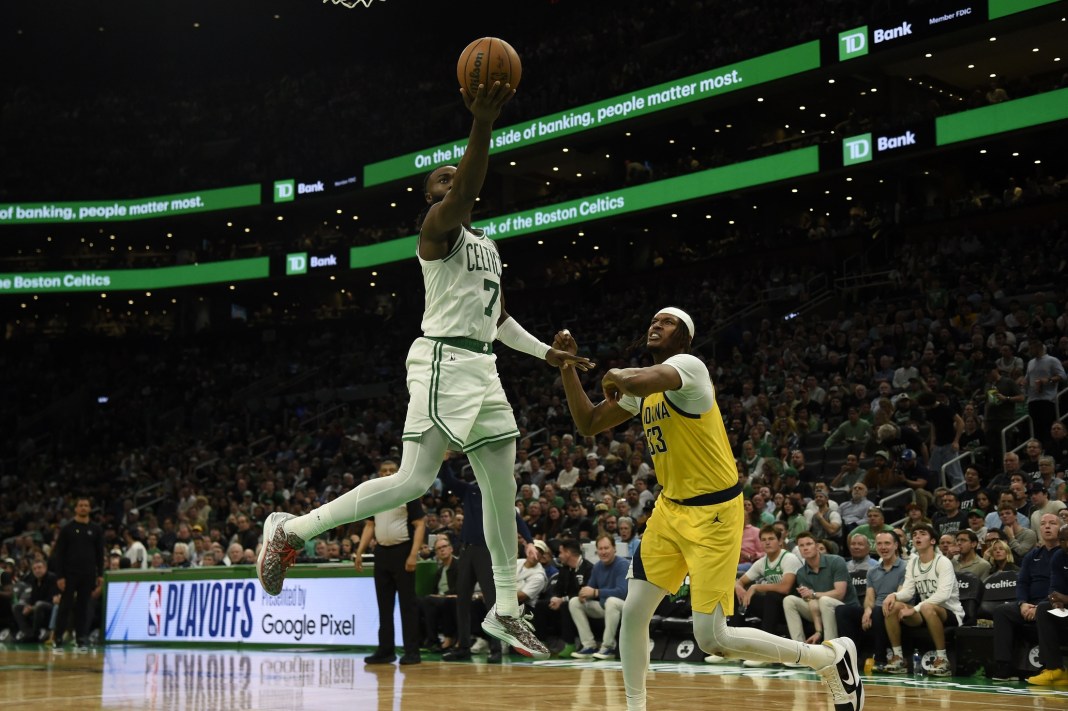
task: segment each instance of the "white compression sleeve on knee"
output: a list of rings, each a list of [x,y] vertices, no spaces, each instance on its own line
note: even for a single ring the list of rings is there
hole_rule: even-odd
[[[512,349],[525,353],[544,360],[551,347],[540,341],[528,332],[510,316],[498,328],[497,339]]]

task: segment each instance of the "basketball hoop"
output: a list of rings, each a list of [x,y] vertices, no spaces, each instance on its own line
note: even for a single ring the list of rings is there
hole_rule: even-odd
[[[350,9],[356,7],[357,5],[361,5],[366,8],[371,6],[376,0],[323,0],[323,4],[330,2],[336,5],[341,5]],[[385,2],[385,0],[380,0],[381,2]]]

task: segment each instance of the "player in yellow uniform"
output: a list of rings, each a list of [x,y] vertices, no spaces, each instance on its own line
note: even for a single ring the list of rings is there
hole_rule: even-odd
[[[571,413],[581,434],[594,435],[640,415],[657,478],[663,488],[632,562],[620,634],[620,649],[628,711],[646,711],[646,674],[649,662],[649,621],[662,598],[677,591],[689,572],[695,639],[706,653],[759,661],[807,665],[816,670],[831,691],[837,711],[861,711],[864,698],[854,642],[844,637],[815,646],[781,638],[757,629],[728,627],[727,620],[734,607],[733,592],[741,544],[744,514],[742,491],[708,370],[699,359],[688,353],[694,332],[693,318],[679,308],[665,307],[654,316],[647,332],[646,345],[655,363],[648,367],[609,370],[601,379],[605,399],[595,406],[588,398],[575,369],[564,363],[560,373]],[[577,354],[577,343],[567,330],[556,334],[553,347]]]

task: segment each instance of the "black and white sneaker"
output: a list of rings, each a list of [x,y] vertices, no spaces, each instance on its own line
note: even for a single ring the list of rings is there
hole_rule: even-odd
[[[834,662],[816,671],[830,690],[836,711],[862,711],[864,704],[864,695],[863,684],[857,662],[857,653],[855,643],[849,638],[842,637],[822,643],[834,651],[835,657]]]

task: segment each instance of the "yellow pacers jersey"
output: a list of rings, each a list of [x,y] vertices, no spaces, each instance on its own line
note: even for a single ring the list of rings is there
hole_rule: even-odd
[[[738,483],[737,471],[711,381],[706,366],[691,354],[679,354],[667,359],[663,364],[675,367],[682,379],[682,387],[678,390],[650,395],[639,402],[636,398],[622,398],[620,405],[641,417],[657,480],[663,487],[663,495],[678,501],[726,489]]]

